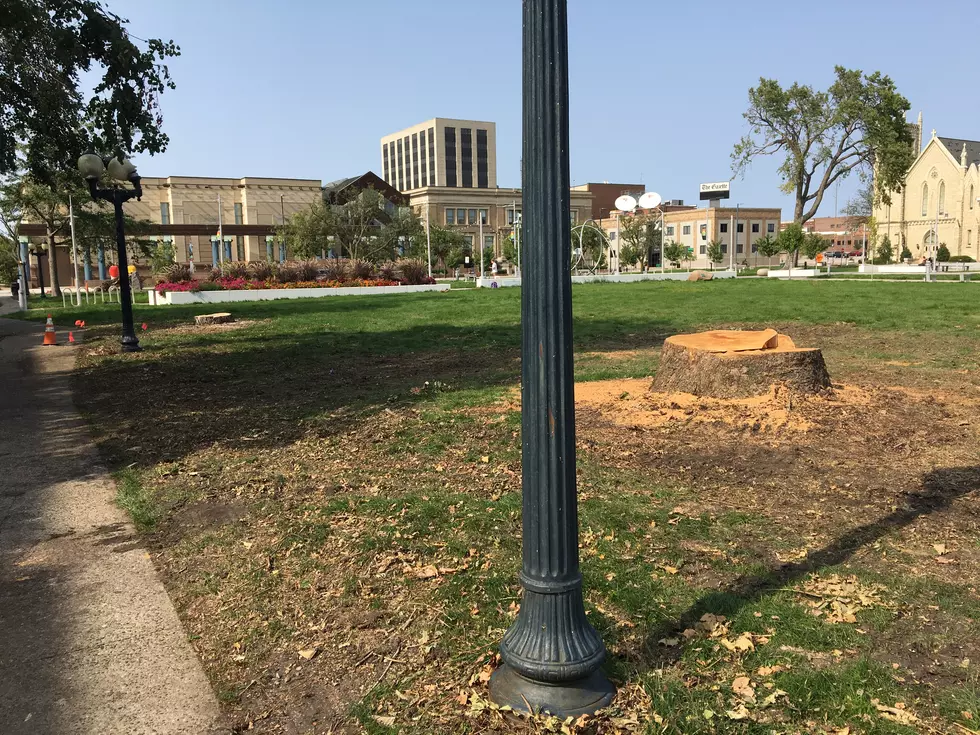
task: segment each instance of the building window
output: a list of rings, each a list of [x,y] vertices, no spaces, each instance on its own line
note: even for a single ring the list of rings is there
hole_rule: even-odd
[[[767,233],[771,234],[775,232],[775,224],[773,223],[768,223],[767,226]]]
[[[477,129],[477,184],[478,188],[489,188],[488,167],[488,134],[486,129]]]
[[[466,247],[472,251],[473,243],[473,235],[464,235],[464,242]]]
[[[744,249],[743,243],[736,243],[736,251],[735,249],[736,254],[740,254],[743,253]]]
[[[736,226],[736,233],[740,234],[744,232],[744,223],[738,223]]]
[[[480,222],[485,225],[488,224],[488,209],[480,209],[479,212]]]
[[[722,243],[721,246],[721,250],[722,254],[727,254],[728,252],[728,244],[726,243]]]
[[[420,134],[420,169],[421,171],[420,182],[422,186],[428,186],[427,177],[426,136],[425,130]]]
[[[925,181],[922,186],[921,209],[921,216],[925,218],[928,214],[928,185]]]
[[[161,220],[161,224],[168,225],[170,224],[169,202],[161,202],[160,207]]]
[[[245,261],[245,255],[244,236],[240,235],[236,237],[236,245],[237,257],[238,261]]]
[[[412,160],[413,182],[413,188],[418,188],[419,184],[419,157],[418,134],[416,133],[412,135]]]
[[[515,211],[513,207],[507,209],[507,223],[509,226],[513,226],[515,222]],[[517,210],[516,213],[519,221],[520,215],[520,210]]]
[[[683,225],[682,228],[682,234],[685,235],[690,235],[691,233],[691,225]]]
[[[699,249],[699,253],[702,255],[706,255],[706,246],[705,244],[701,244]]]
[[[468,212],[467,225],[473,225],[477,224],[477,209],[469,209]]]
[[[757,246],[754,242],[751,246],[751,253],[753,254],[757,254],[758,252],[758,248]]]
[[[405,189],[404,184],[404,175],[403,144],[401,138],[397,142],[397,181],[396,188],[401,191]]]
[[[388,153],[388,144],[384,142],[383,147],[383,172],[384,178],[386,182],[390,183],[390,173]]]
[[[243,212],[241,203],[234,203],[234,218],[235,224],[243,224]]]
[[[457,224],[462,225],[466,224],[466,209],[456,209],[456,218]]]
[[[675,234],[675,226],[671,225],[666,227],[666,232],[667,236],[674,236]]]
[[[445,134],[444,148],[445,156],[446,176],[445,185],[449,187],[457,187],[457,175],[456,168],[457,164],[456,149],[456,131],[455,127],[445,127]]]
[[[578,211],[577,209],[573,209],[572,211],[571,209],[571,221],[572,225],[576,225],[578,222]]]
[[[472,129],[468,128],[460,128],[460,134],[461,156],[462,182],[462,187],[467,188],[472,188],[473,184],[473,157],[472,134]]]
[[[455,208],[447,208],[445,211],[445,223],[448,225],[455,225]]]
[[[494,250],[494,235],[484,235],[484,249],[493,252]]]
[[[720,226],[720,232],[723,233],[727,233],[728,231],[728,223],[721,223]]]
[[[429,168],[430,174],[430,185],[438,186],[435,160],[434,128],[429,128],[428,133]]]
[[[969,200],[969,207],[971,210],[974,208],[975,194],[974,187],[971,183],[970,189]]]
[[[613,231],[609,233],[609,240],[611,241],[615,241],[617,237],[617,232]]]
[[[751,233],[756,234],[760,232],[760,225],[757,223],[753,223],[751,226]]]
[[[946,190],[944,182],[940,182],[939,188],[938,199],[938,212],[944,214],[946,213],[945,204],[945,196]]]

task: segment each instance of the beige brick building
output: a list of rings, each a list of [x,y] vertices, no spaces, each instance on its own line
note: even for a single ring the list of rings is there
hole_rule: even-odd
[[[405,192],[431,186],[436,187],[494,189],[497,185],[496,164],[496,128],[493,122],[435,118],[381,138],[381,174],[383,179],[400,191]]]
[[[967,256],[980,261],[980,201],[980,141],[938,136],[935,131],[922,149],[922,118],[921,113],[914,127],[918,155],[908,172],[903,190],[891,194],[891,204],[879,204],[874,211],[879,237],[888,235],[898,259],[903,246],[907,246],[914,259],[934,257],[939,244],[945,244],[951,255]]]
[[[750,267],[768,266],[768,259],[759,255],[755,246],[756,242],[767,235],[776,237],[780,230],[781,208],[737,208],[713,207],[701,208],[679,205],[666,205],[663,213],[664,245],[675,241],[691,249],[694,258],[684,264],[696,268],[711,268],[707,253],[708,242],[716,239],[721,243],[723,256],[721,267],[728,267],[734,254],[734,260],[738,265],[746,264]],[[622,215],[619,219],[613,215],[599,221],[610,242],[610,249],[614,254],[611,259],[615,268],[619,246],[619,230],[623,218],[635,215]],[[658,221],[662,214],[659,210],[637,210],[637,216],[646,216]]]
[[[471,245],[478,242],[481,220],[485,248],[492,248],[498,258],[502,253],[501,242],[514,232],[515,217],[519,222],[522,206],[522,190],[517,188],[468,189],[430,186],[409,192],[410,204],[423,221],[460,231]],[[570,194],[572,223],[583,221],[591,216],[593,195],[589,192],[572,190]]]

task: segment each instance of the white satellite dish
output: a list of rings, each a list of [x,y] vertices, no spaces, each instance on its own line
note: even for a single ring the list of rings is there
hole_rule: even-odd
[[[637,206],[637,202],[634,197],[627,195],[622,195],[615,200],[615,207],[619,210],[625,212],[632,212]]]
[[[646,192],[640,198],[638,204],[641,209],[653,209],[658,207],[662,203],[662,198],[657,192]]]

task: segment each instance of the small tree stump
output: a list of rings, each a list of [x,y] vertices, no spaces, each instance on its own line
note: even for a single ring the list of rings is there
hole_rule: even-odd
[[[713,274],[703,271],[697,270],[699,271],[694,271],[689,274],[687,280],[690,281],[707,281],[713,279]]]
[[[665,340],[658,369],[651,389],[660,392],[681,392],[719,398],[741,398],[766,394],[773,385],[781,385],[796,393],[818,393],[832,386],[821,351],[814,348],[797,348],[791,339],[772,330],[758,331],[719,331],[688,335],[675,335]]]
[[[204,325],[208,325],[229,323],[234,321],[233,317],[230,313],[224,312],[218,313],[199,315],[195,316],[195,324],[199,326]]]

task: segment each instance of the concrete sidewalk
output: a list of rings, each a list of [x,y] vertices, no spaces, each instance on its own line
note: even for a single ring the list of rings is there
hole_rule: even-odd
[[[116,488],[100,463],[86,427],[72,403],[69,383],[75,349],[67,346],[42,348],[40,326],[0,318],[0,732],[5,735],[136,734],[198,734],[212,732],[219,711],[216,699],[152,564],[123,511],[112,504]]]

